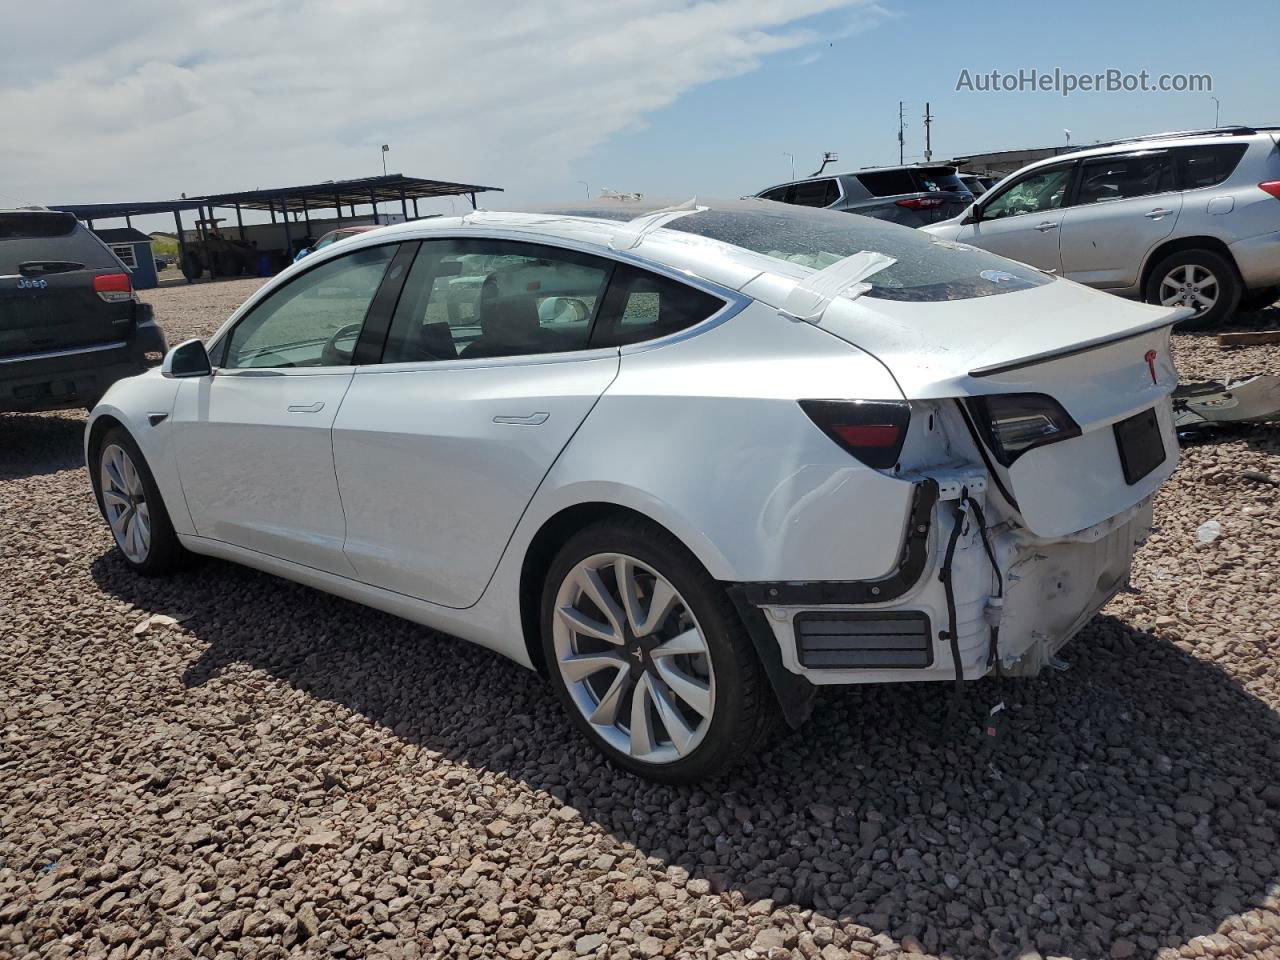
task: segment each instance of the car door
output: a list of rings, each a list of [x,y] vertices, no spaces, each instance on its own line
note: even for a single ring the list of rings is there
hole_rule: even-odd
[[[346,555],[361,581],[450,607],[466,607],[479,600],[521,516],[550,467],[619,371],[619,345],[654,332],[677,329],[724,306],[724,302],[665,278],[656,279],[710,301],[692,306],[677,290],[635,289],[635,309],[608,307],[635,286],[628,268],[603,258],[559,248],[507,240],[477,238],[423,241],[391,323],[381,365],[358,368],[334,426],[334,459],[347,519]]]
[[[964,227],[956,239],[1050,272],[1060,272],[1061,266],[1059,243],[1065,203],[1075,164],[1067,162],[1033,170],[973,207],[977,219]]]
[[[1082,160],[1073,198],[1063,217],[1060,244],[1063,274],[1076,281],[1098,287],[1129,287],[1137,285],[1141,266],[1149,250],[1172,233],[1182,207],[1182,194],[1178,193],[1172,152],[1165,150],[1151,150]]]
[[[393,244],[363,248],[318,264],[254,304],[211,350],[214,375],[183,381],[171,420],[183,491],[196,534],[333,573],[352,574],[342,552],[345,524],[333,466],[332,426],[355,371],[352,352],[398,247]]]

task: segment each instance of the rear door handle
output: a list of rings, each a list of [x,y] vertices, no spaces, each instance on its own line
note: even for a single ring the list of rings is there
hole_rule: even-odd
[[[1046,221],[1037,225],[1035,229],[1041,232],[1045,232],[1057,229],[1059,225],[1058,222]]]
[[[1169,209],[1157,208],[1143,215],[1148,219],[1157,220],[1167,215],[1171,215],[1174,211]]]
[[[308,405],[291,405],[287,407],[288,412],[301,413],[315,413],[319,412],[324,408],[325,404],[321,400]]]

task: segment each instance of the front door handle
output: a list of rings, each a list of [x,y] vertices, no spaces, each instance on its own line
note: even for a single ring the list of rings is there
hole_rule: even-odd
[[[316,413],[321,411],[324,407],[324,402],[318,401],[308,405],[291,405],[287,407],[288,412],[301,413]]]
[[[536,412],[531,414],[522,416],[512,415],[501,415],[493,417],[493,422],[499,424],[530,425],[539,425],[545,422],[549,417],[549,413],[543,412]]]
[[[1043,232],[1057,229],[1059,225],[1058,222],[1046,221],[1039,224],[1034,228],[1038,231]]]
[[[1174,211],[1167,209],[1157,208],[1143,215],[1148,219],[1157,220],[1165,216],[1172,214]]]

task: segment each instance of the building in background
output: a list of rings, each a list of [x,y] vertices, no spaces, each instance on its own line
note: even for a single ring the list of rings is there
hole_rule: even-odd
[[[134,289],[151,289],[159,285],[151,238],[146,234],[133,227],[114,228],[94,229],[94,234],[103,241],[131,272],[131,282]]]

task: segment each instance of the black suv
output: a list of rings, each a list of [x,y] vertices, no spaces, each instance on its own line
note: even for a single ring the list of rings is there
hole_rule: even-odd
[[[0,211],[0,411],[28,411],[80,407],[91,408],[113,382],[160,363],[167,348],[163,335],[154,321],[151,306],[137,301],[127,268],[101,241],[71,215],[37,208]]]

